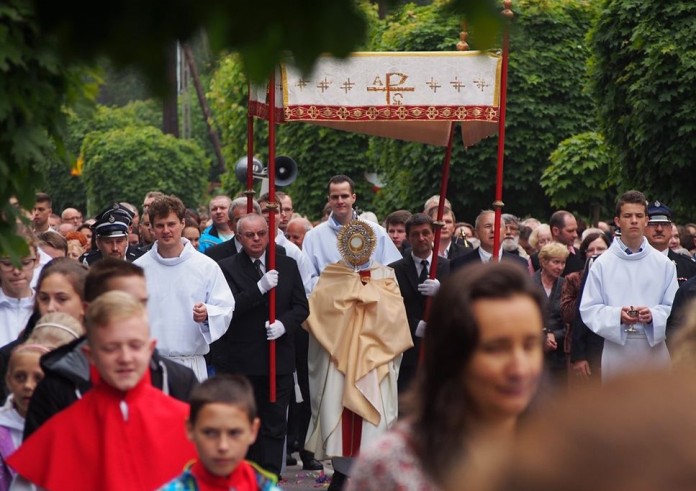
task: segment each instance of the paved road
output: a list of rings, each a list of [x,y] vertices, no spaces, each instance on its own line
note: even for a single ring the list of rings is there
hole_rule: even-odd
[[[292,455],[298,459],[298,465],[294,466],[288,466],[282,474],[283,480],[278,484],[284,490],[313,491],[327,489],[330,481],[330,477],[333,472],[330,460],[324,461],[324,471],[303,471],[299,458],[299,454],[296,453]]]

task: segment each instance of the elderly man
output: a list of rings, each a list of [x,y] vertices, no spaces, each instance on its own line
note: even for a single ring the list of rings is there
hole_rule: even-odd
[[[308,305],[297,263],[289,257],[276,253],[274,270],[270,268],[268,251],[269,235],[268,225],[263,217],[251,213],[238,220],[237,235],[243,249],[231,257],[221,260],[219,265],[234,296],[236,308],[235,315],[227,332],[221,337],[216,346],[225,348],[213,352],[213,365],[218,373],[241,373],[249,378],[254,389],[261,425],[258,439],[249,451],[248,458],[262,467],[279,475],[282,467],[284,442],[287,431],[287,411],[293,389],[293,372],[295,368],[295,336],[308,314]],[[276,341],[276,378],[277,398],[275,402],[269,401],[269,354],[268,343],[271,339]],[[275,309],[276,317],[273,322],[269,321],[269,292],[275,288]]]
[[[690,278],[696,275],[696,263],[693,258],[676,253],[669,248],[669,243],[672,233],[671,210],[665,204],[658,201],[654,201],[648,205],[648,223],[645,231],[645,235],[651,246],[666,256],[675,264],[677,273],[677,279],[680,286]]]
[[[494,253],[493,249],[495,230],[495,212],[492,210],[484,210],[477,217],[475,223],[475,234],[480,242],[479,246],[471,251],[450,261],[450,271],[453,272],[468,264],[483,263],[491,262]],[[527,261],[520,257],[507,251],[500,247],[498,251],[495,251],[498,260],[511,261],[518,264],[526,270],[528,269]],[[501,237],[504,235],[504,230],[502,220],[500,233]]]
[[[61,214],[61,219],[62,223],[71,223],[76,229],[81,225],[83,221],[83,217],[82,213],[78,210],[70,207],[63,210]]]
[[[507,214],[502,214],[502,219],[504,226],[505,233],[501,243],[503,249],[506,251],[519,256],[527,260],[529,257],[525,249],[520,244],[520,223],[518,218],[514,215],[505,213]]]

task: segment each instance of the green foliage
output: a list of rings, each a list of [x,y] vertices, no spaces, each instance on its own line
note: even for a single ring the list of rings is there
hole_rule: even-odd
[[[696,20],[696,3],[689,0],[677,0],[670,2],[640,2],[633,0],[608,0],[590,38],[593,55],[591,66],[592,90],[598,104],[602,128],[608,143],[617,148],[617,162],[626,188],[640,189],[651,199],[667,202],[679,215],[693,217],[696,213],[696,202],[691,198],[696,182],[692,164],[696,148],[696,140],[693,136],[696,129],[696,94],[693,89],[696,78],[696,39],[693,35],[693,27]]]
[[[551,212],[539,181],[549,155],[561,141],[573,135],[590,129],[594,126],[592,101],[583,90],[586,80],[585,61],[589,54],[582,41],[596,14],[593,3],[581,0],[545,1],[519,0],[513,6],[515,13],[511,34],[505,148],[503,201],[507,204],[505,211],[522,215],[530,214],[545,219]],[[385,213],[402,205],[417,209],[428,196],[439,191],[439,186],[444,150],[423,145],[373,139],[370,145],[370,157],[389,184],[383,189],[379,212]],[[448,195],[459,218],[470,220],[483,208],[488,208],[494,199],[497,155],[497,138],[490,138],[468,149],[462,147],[461,141],[457,136],[454,147]],[[418,7],[409,4],[390,18],[379,49],[416,50],[453,50],[458,29],[453,19],[443,16],[447,10],[436,6]],[[471,38],[472,49],[478,48]]]
[[[356,192],[359,196],[357,206],[369,210],[374,193],[370,185],[363,179],[362,174],[370,168],[369,163],[364,157],[367,150],[368,137],[305,124],[278,125],[276,133],[276,155],[288,155],[297,162],[299,169],[298,179],[290,186],[284,189],[293,196],[295,211],[319,219],[326,200],[327,193],[325,187],[330,177],[344,172],[356,181]],[[217,117],[225,144],[223,149],[228,169],[222,180],[223,190],[234,196],[246,187],[238,182],[234,174],[234,163],[246,155],[247,131],[247,86],[237,56],[229,56],[222,60],[211,84],[209,99]],[[266,165],[268,161],[268,124],[255,118],[254,125],[254,155]]]
[[[552,206],[560,208],[570,208],[578,206],[585,211],[585,216],[590,216],[592,211],[598,207],[606,214],[613,213],[612,206],[616,195],[617,179],[612,173],[611,168],[613,157],[601,134],[594,132],[586,132],[564,140],[550,156],[551,163],[542,174],[540,183],[550,198]]]
[[[206,30],[214,50],[232,49],[240,53],[245,70],[253,80],[261,81],[282,58],[285,52],[291,52],[300,67],[308,69],[317,56],[326,51],[342,57],[349,54],[365,35],[366,21],[353,0],[297,0],[290,2],[283,0],[268,0],[261,5],[254,2],[227,0],[215,2],[195,2],[175,0],[166,3],[137,0],[125,0],[100,4],[100,15],[94,15],[94,4],[83,1],[55,2],[51,0],[37,1],[42,30],[59,35],[59,47],[66,56],[93,60],[102,53],[107,53],[116,66],[134,65],[143,71],[159,90],[165,86],[165,54],[175,40],[188,41],[202,29]]]
[[[176,195],[188,206],[194,206],[199,203],[206,187],[209,163],[200,147],[190,140],[177,139],[152,127],[129,126],[124,128],[106,131],[89,133],[83,142],[84,168],[83,179],[86,186],[88,209],[91,214],[113,201],[127,201],[138,204],[149,190],[156,190]]]
[[[585,82],[584,64],[588,53],[582,41],[595,15],[595,7],[584,0],[543,1],[521,0],[515,3],[515,25],[512,33],[509,77],[504,199],[510,212],[545,217],[549,215],[548,201],[539,182],[549,155],[562,140],[594,126],[592,102],[583,90]],[[303,124],[290,124],[277,127],[277,153],[291,155],[299,163],[300,179],[287,190],[293,195],[297,210],[315,217],[325,202],[324,178],[339,172],[351,175],[364,190],[357,204],[382,216],[398,208],[419,210],[427,197],[439,192],[444,148],[377,138],[365,138]],[[396,8],[382,23],[370,17],[376,31],[368,50],[423,51],[454,50],[460,29],[459,18],[452,15],[451,3],[437,2],[426,7],[409,4]],[[469,220],[481,209],[489,207],[494,198],[497,152],[497,140],[492,138],[466,150],[457,136],[455,142],[448,194],[458,215]],[[246,153],[246,85],[240,60],[231,56],[222,61],[213,79],[209,96],[222,130],[228,168]],[[255,121],[255,154],[265,162],[267,134],[266,122]],[[375,195],[362,176],[364,171],[378,171],[388,184]],[[223,182],[223,188],[236,192],[243,188],[229,171]]]
[[[153,101],[137,101],[120,108],[111,108],[104,106],[97,106],[94,110],[80,112],[70,111],[68,115],[68,132],[64,142],[67,152],[67,160],[54,152],[48,154],[45,159],[37,163],[37,168],[45,178],[45,183],[42,189],[52,197],[54,210],[58,213],[66,207],[73,207],[83,210],[87,210],[87,196],[82,176],[72,175],[71,171],[76,164],[84,139],[92,131],[102,132],[132,126],[158,126],[161,120],[161,108]]]
[[[18,210],[10,204],[10,199],[16,196],[20,205],[27,209],[33,208],[35,191],[45,182],[39,165],[53,154],[63,152],[62,138],[65,133],[65,116],[61,110],[64,105],[84,103],[95,96],[94,74],[72,64],[61,64],[51,49],[53,39],[42,34],[37,27],[32,4],[22,0],[7,0],[0,4],[0,232],[0,255],[9,255],[16,258],[17,254],[26,251],[26,242],[13,235]]]

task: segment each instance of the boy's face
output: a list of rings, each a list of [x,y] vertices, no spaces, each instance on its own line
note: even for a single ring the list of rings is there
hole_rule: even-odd
[[[226,403],[210,403],[202,407],[194,423],[188,422],[187,427],[188,437],[196,446],[199,459],[206,469],[214,475],[224,477],[229,476],[245,457],[248,449],[255,442],[259,426],[259,419],[255,418],[252,423],[247,413],[237,405]]]
[[[121,391],[127,391],[135,387],[141,379],[148,367],[151,356],[155,346],[155,340],[149,338],[148,322],[146,316],[136,315],[131,317],[113,320],[105,326],[95,327],[91,333],[85,351],[90,361],[94,364],[103,380],[109,385]]]

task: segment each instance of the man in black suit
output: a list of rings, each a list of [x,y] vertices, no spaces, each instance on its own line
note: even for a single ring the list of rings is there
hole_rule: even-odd
[[[693,258],[672,251],[669,247],[669,243],[672,233],[671,210],[664,204],[658,201],[654,201],[648,205],[647,211],[648,217],[648,222],[645,232],[645,236],[652,247],[666,255],[676,266],[677,279],[680,286],[693,276],[696,276],[696,263]]]
[[[261,426],[257,440],[248,453],[246,457],[279,476],[283,457],[283,448],[287,430],[286,414],[293,389],[293,379],[292,374],[295,369],[295,333],[309,314],[308,305],[301,277],[296,263],[292,258],[277,254],[275,270],[268,268],[270,258],[267,251],[269,236],[267,222],[261,215],[252,214],[242,217],[237,223],[237,238],[241,243],[243,249],[236,254],[219,262],[235,299],[235,313],[228,330],[218,341],[212,362],[217,373],[240,373],[246,375],[253,385]],[[276,403],[269,400],[269,340],[276,340]],[[268,292],[275,287],[276,321],[269,323]]]
[[[211,246],[205,250],[205,254],[218,262],[237,253],[242,248],[241,243],[236,236],[231,239]],[[236,228],[238,220],[243,216],[247,214],[247,197],[241,197],[233,200],[230,205],[228,210],[229,224],[231,231],[236,234]],[[260,215],[261,209],[258,202],[253,201],[253,213]]]
[[[483,210],[477,217],[475,223],[475,234],[480,242],[480,246],[469,252],[461,256],[450,261],[450,273],[468,264],[485,263],[490,262],[493,252],[495,214],[494,210]],[[521,257],[504,250],[500,247],[497,253],[499,261],[500,260],[513,262],[528,271],[528,262]],[[501,225],[500,236],[502,240],[504,233],[504,226],[501,218]]]
[[[433,296],[439,288],[439,283],[449,273],[449,261],[445,258],[439,257],[438,261],[435,280],[429,279],[429,273],[432,262],[432,254],[434,234],[433,221],[429,216],[421,213],[415,213],[405,223],[406,237],[411,245],[410,251],[401,259],[388,265],[394,269],[405,306],[410,330],[415,346],[405,352],[400,368],[398,380],[398,390],[400,394],[407,389],[416,372],[420,343],[425,326],[424,311],[427,296]]]

